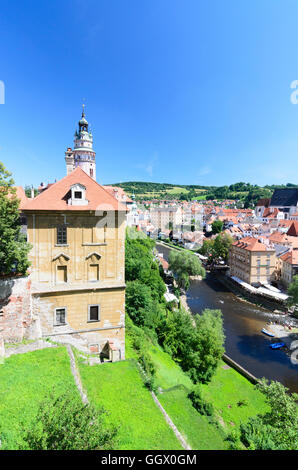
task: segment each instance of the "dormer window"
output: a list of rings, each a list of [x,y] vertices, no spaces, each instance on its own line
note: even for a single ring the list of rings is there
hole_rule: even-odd
[[[71,196],[68,200],[68,204],[71,205],[88,205],[88,201],[89,202],[86,198],[86,187],[79,183],[73,184],[70,189],[71,195]]]

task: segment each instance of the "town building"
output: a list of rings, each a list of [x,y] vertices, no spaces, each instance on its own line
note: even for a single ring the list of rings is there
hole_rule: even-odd
[[[272,209],[276,208],[283,213],[285,219],[289,219],[293,215],[297,213],[298,203],[298,187],[296,188],[289,188],[275,189],[275,190],[270,201],[269,207]]]
[[[32,246],[30,260],[32,264],[31,281],[32,305],[33,315],[39,320],[41,335],[47,337],[80,338],[90,351],[104,354],[112,360],[125,359],[125,335],[124,331],[125,307],[125,279],[124,275],[125,223],[126,207],[95,181],[95,174],[90,174],[79,165],[61,180],[46,189],[33,199],[29,199],[22,204],[21,208],[27,219],[27,233],[28,241]]]
[[[160,206],[156,207],[150,208],[150,218],[151,222],[155,228],[162,230],[167,229],[171,230],[182,224],[182,211],[181,207],[167,206],[168,207]]]
[[[230,275],[236,277],[249,284],[253,285],[261,283],[268,283],[273,280],[276,262],[276,257],[274,248],[261,242],[259,239],[251,237],[246,237],[233,243],[230,250],[229,262],[230,270]]]
[[[291,282],[293,281],[293,277],[298,274],[298,247],[296,250],[295,248],[288,251],[279,257],[280,280],[286,288],[287,287],[288,287]]]

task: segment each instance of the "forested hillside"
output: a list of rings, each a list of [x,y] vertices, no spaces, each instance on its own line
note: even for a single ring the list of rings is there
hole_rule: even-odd
[[[156,199],[165,199],[169,200],[173,199],[186,200],[214,200],[233,199],[239,201],[240,206],[249,207],[253,207],[260,198],[269,198],[272,196],[274,189],[292,187],[297,187],[297,184],[288,183],[285,185],[267,185],[263,187],[242,182],[236,183],[229,186],[221,186],[185,185],[181,185],[165,183],[143,182],[125,182],[123,183],[114,183],[113,185],[123,188],[128,195],[135,194],[137,200]]]

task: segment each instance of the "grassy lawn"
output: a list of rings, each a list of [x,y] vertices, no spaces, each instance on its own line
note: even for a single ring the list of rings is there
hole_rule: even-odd
[[[210,424],[207,417],[201,415],[195,410],[187,396],[187,391],[183,386],[158,395],[159,400],[179,430],[183,435],[193,450],[225,450],[228,446],[224,439],[225,438],[224,433],[217,429],[215,425]]]
[[[161,347],[152,345],[148,351],[152,360],[155,364],[157,369],[156,376],[156,380],[157,386],[169,391],[159,394],[158,398],[165,409],[179,430],[193,449],[202,450],[216,450],[227,448],[223,435],[214,425],[210,424],[208,420],[205,416],[201,416],[193,407],[191,402],[187,396],[188,392],[193,386],[192,381],[172,359],[169,355],[163,351]]]
[[[178,387],[158,395],[160,401],[182,434],[194,449],[222,449],[227,447],[223,435],[228,433],[232,430],[238,428],[241,422],[246,422],[249,418],[267,410],[263,395],[255,389],[254,385],[232,368],[224,368],[225,363],[221,362],[211,382],[207,385],[202,385],[202,392],[206,400],[212,403],[215,409],[215,416],[218,420],[221,430],[209,422],[205,416],[201,416],[193,407],[186,393],[192,388],[192,381],[160,346],[151,345],[148,351],[152,360],[155,364],[157,369],[156,378],[157,385],[165,390],[181,384],[184,387]],[[243,406],[238,406],[239,400],[248,403]]]
[[[151,358],[155,365],[157,369],[156,374],[156,381],[158,386],[164,389],[183,384],[186,388],[191,389],[192,387],[192,381],[172,359],[168,354],[164,352],[160,346],[154,346],[152,345],[148,351]]]
[[[168,426],[163,416],[154,401],[150,393],[144,386],[138,369],[134,360],[128,360],[120,362],[91,366],[79,363],[81,377],[89,399],[97,406],[104,406],[110,413],[106,420],[119,427],[119,448],[132,450],[136,449],[153,450],[163,450],[182,449],[180,443],[175,436],[173,432]]]
[[[127,334],[126,333],[125,342],[125,358],[128,359],[137,359],[137,355],[134,349],[133,349],[131,337]]]
[[[202,386],[203,394],[207,401],[212,402],[218,414],[223,425],[228,432],[239,426],[241,422],[246,422],[248,418],[264,412],[268,409],[263,395],[255,389],[254,385],[252,384],[240,374],[232,368],[224,369],[224,364],[222,361],[216,373],[211,380],[210,384]],[[238,403],[244,399],[248,404],[240,407]]]
[[[2,449],[17,449],[17,443],[21,441],[22,437],[22,428],[26,428],[35,417],[40,402],[46,398],[53,389],[55,395],[73,389],[75,394],[77,392],[71,372],[69,358],[65,347],[59,347],[35,351],[24,354],[13,355],[5,360],[4,364],[0,365],[0,437],[2,441]]]

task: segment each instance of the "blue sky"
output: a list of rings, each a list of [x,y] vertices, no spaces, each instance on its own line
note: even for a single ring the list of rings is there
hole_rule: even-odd
[[[82,100],[86,102],[86,116],[92,127],[97,158],[97,180],[104,184],[134,180],[191,184],[222,185],[242,181],[258,184],[298,182],[298,106],[291,103],[291,82],[298,79],[298,4],[296,0],[96,0],[19,1],[1,3],[0,28],[1,51],[0,79],[5,85],[5,104],[0,104],[0,159],[13,174],[17,183],[38,185],[41,181],[48,182],[65,176],[64,150],[73,144],[73,133],[80,117]]]

